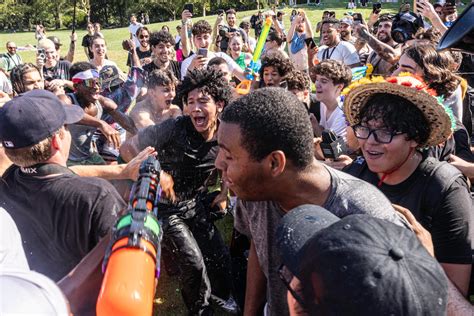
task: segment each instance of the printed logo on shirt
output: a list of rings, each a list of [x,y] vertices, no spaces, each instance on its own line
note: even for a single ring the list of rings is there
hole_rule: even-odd
[[[23,173],[30,174],[37,174],[38,172],[37,173],[37,168],[35,167],[36,168],[28,167],[21,167],[20,169]]]
[[[9,148],[13,148],[14,146],[13,142],[9,141],[3,141],[3,143],[4,147]]]

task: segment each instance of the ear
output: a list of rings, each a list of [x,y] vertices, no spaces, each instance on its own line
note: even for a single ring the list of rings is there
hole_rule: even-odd
[[[58,150],[60,149],[62,145],[62,141],[61,134],[62,132],[58,133],[57,133],[52,137],[51,144],[52,148],[56,150]]]
[[[265,158],[268,162],[269,170],[272,176],[276,177],[280,175],[284,172],[286,165],[286,157],[282,150],[277,150],[272,152]]]
[[[221,113],[223,111],[224,105],[224,101],[220,101],[216,102],[216,105],[217,113]]]

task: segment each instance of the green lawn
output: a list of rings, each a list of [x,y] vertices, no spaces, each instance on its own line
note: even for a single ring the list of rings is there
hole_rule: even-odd
[[[127,54],[122,50],[121,45],[122,40],[128,38],[128,28],[118,28],[114,29],[104,29],[102,32],[106,39],[108,46],[108,57],[119,65],[123,70],[127,70],[126,63]],[[336,17],[340,19],[347,10],[336,4],[329,4],[318,7],[314,6],[304,7],[314,28],[321,17],[324,10],[331,10],[336,12]],[[2,51],[6,50],[3,44],[12,39],[19,46],[23,46],[27,44],[36,45],[36,41],[34,37],[34,32],[23,33],[0,33],[0,43],[2,43]],[[67,53],[70,31],[66,30],[53,31],[47,31],[47,36],[55,35],[59,37],[61,42],[65,44],[61,50],[64,55]],[[86,34],[86,30],[77,30],[78,40],[76,50],[75,61],[85,61],[86,59],[81,43],[82,37]],[[158,23],[148,25],[149,29],[159,31],[163,25],[168,25],[175,36],[176,31],[176,27],[181,21],[170,21],[172,22]],[[35,52],[30,51],[19,52],[25,62],[34,62],[35,58]],[[246,11],[237,13],[238,21],[247,20],[257,11]],[[290,26],[289,18],[292,8],[285,8],[286,15],[283,20],[287,31]],[[369,8],[355,10],[362,13],[367,18],[371,11],[371,4]],[[391,4],[389,5],[384,3],[384,9],[391,10],[398,8],[398,4]],[[217,16],[203,17],[213,25]],[[194,20],[203,19],[200,17]]]
[[[164,270],[159,281],[157,297],[155,301],[155,315],[186,315],[186,310],[182,302],[177,280],[169,278]],[[122,50],[121,45],[122,40],[128,38],[128,28],[118,28],[116,29],[105,29],[102,31],[106,39],[108,46],[108,55],[110,59],[116,62],[124,71],[126,68],[126,60],[127,54]],[[324,10],[336,11],[336,17],[340,19],[347,10],[340,4],[333,3],[324,5],[317,7],[316,6],[304,7],[314,28],[321,17]],[[16,33],[12,34],[0,33],[0,42],[3,46],[6,41],[12,40],[19,46],[23,46],[27,44],[35,45],[34,32],[27,33]],[[70,31],[66,30],[59,31],[48,31],[47,36],[54,35],[59,37],[62,42],[66,44],[63,48],[63,54],[67,53]],[[87,32],[84,30],[78,30],[78,45],[76,49],[75,61],[85,61],[86,59],[83,48],[80,46],[82,38]],[[228,216],[218,224],[219,228],[223,231],[227,241],[229,240],[232,227],[232,218]],[[174,35],[175,33],[175,28],[181,21],[171,21],[173,22],[151,24],[147,27],[153,31],[160,30],[163,25],[167,24]],[[31,51],[19,52],[25,62],[34,62],[35,58],[35,52]],[[248,20],[257,11],[248,11],[244,12],[239,12],[237,16],[239,21]],[[287,31],[290,26],[289,18],[292,8],[285,8],[286,15],[283,20]],[[384,3],[384,11],[394,11],[398,9],[398,4],[392,4],[388,5]],[[357,9],[356,11],[362,13],[366,19],[371,11],[371,3],[368,9]],[[204,18],[213,25],[217,16],[208,16]],[[218,312],[217,315],[223,315]]]

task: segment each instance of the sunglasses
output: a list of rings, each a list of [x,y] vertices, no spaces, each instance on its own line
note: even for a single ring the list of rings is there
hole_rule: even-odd
[[[140,34],[139,39],[144,39],[149,38],[149,35],[141,35]]]
[[[101,80],[98,78],[92,78],[90,79],[86,79],[81,81],[81,84],[86,87],[89,88],[95,88],[97,86],[101,87]]]
[[[18,47],[7,47],[7,49],[16,49]]]

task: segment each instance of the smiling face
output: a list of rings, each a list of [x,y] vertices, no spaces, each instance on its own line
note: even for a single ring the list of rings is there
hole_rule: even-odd
[[[44,48],[45,60],[45,64],[47,68],[53,67],[57,64],[58,58],[58,54],[54,45],[55,44],[50,44],[52,45],[46,45]]]
[[[95,58],[99,57],[100,58],[105,58],[107,51],[107,47],[104,39],[100,38],[97,38],[93,41],[92,46],[92,50],[94,57]]]
[[[92,79],[88,79],[80,83],[75,83],[74,86],[76,94],[82,99],[89,103],[94,103],[99,99],[100,95],[100,87],[99,78],[94,78]]]
[[[13,42],[7,42],[6,46],[7,50],[10,55],[15,55],[16,53],[17,47],[15,43]]]
[[[375,173],[380,174],[388,173],[402,166],[406,162],[407,158],[415,149],[419,145],[413,140],[407,140],[405,134],[394,135],[391,142],[387,144],[380,143],[376,141],[373,134],[371,134],[368,139],[358,139],[363,155],[370,170]],[[371,120],[360,124],[371,129],[385,129],[389,132],[393,132],[386,127],[381,120]]]
[[[149,41],[150,35],[148,31],[144,29],[141,29],[140,33],[138,35],[139,43],[140,41],[140,46],[143,48],[149,48]]]
[[[387,43],[391,41],[392,39],[391,34],[392,22],[386,21],[385,22],[381,22],[378,27],[376,36],[378,40],[379,40],[384,43]]]
[[[323,45],[327,45],[328,47],[332,47],[336,45],[338,41],[339,34],[337,29],[335,28],[334,24],[326,23],[322,25],[321,31],[322,43]]]
[[[239,36],[234,36],[231,40],[229,44],[231,50],[233,54],[238,55],[236,56],[240,55],[240,54],[242,50],[242,38]]]
[[[351,25],[350,25],[346,23],[341,23],[339,27],[340,34],[342,38],[346,38],[350,36],[352,32],[352,30]]]
[[[203,33],[195,36],[193,36],[193,40],[194,44],[197,49],[202,48],[209,49],[212,39],[211,34],[207,33]]]
[[[279,73],[275,67],[271,66],[268,66],[264,68],[263,73],[263,79],[266,87],[279,87],[281,82],[283,78]]]
[[[188,97],[186,105],[186,111],[189,115],[195,129],[206,139],[211,139],[214,135],[216,131],[218,114],[223,110],[223,103],[220,102],[216,103],[212,97],[202,92],[201,89],[194,89],[188,93]]]
[[[343,84],[334,84],[333,80],[323,75],[317,74],[315,83],[316,87],[316,99],[321,102],[325,104],[332,104],[336,100],[337,100],[340,95],[343,88]]]
[[[161,42],[156,45],[157,46],[152,47],[152,50],[153,54],[161,63],[165,63],[171,60],[171,56],[173,49],[173,45],[170,43]]]
[[[218,136],[219,152],[215,163],[217,168],[222,171],[222,179],[229,188],[240,198],[244,200],[258,200],[265,199],[265,183],[264,168],[266,161],[265,159],[260,162],[254,161],[248,152],[242,145],[242,136],[239,125],[225,122],[221,122],[218,132]]]
[[[231,13],[227,14],[226,17],[227,23],[229,27],[234,27],[236,22],[236,18],[235,14]]]

